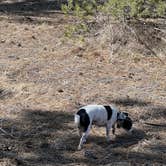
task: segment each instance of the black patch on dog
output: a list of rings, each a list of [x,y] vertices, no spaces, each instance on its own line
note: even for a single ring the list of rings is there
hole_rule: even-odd
[[[127,112],[123,112],[124,115],[128,116],[128,113]]]
[[[118,112],[117,115],[117,121],[119,118],[120,112]]]
[[[90,123],[90,120],[88,114],[87,114],[85,109],[80,109],[77,113],[80,117],[80,126],[83,130],[83,132],[86,132]]]
[[[126,120],[125,118],[122,124],[122,127],[126,130],[130,130],[132,127],[132,122],[131,118],[127,117],[126,116]]]
[[[107,120],[110,120],[112,116],[112,108],[109,106],[104,106],[107,112]]]

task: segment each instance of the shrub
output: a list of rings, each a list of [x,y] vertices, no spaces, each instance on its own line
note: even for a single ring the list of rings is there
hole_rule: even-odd
[[[113,18],[128,23],[128,20],[132,20],[142,18],[148,18],[165,17],[166,15],[166,1],[164,0],[68,0],[68,2],[66,5],[62,5],[62,11],[66,14],[71,14],[79,18],[75,24],[73,25],[69,25],[66,29],[65,37],[72,37],[74,33],[74,35],[82,35],[81,38],[87,33],[85,32],[90,32],[95,26],[99,15],[103,15],[107,18]]]
[[[72,12],[75,15],[81,17],[79,18],[83,18],[89,15],[94,15],[99,12],[103,12],[109,14],[119,19],[124,18],[127,16],[129,18],[150,17],[161,17],[165,16],[166,8],[166,4],[165,0],[102,0],[104,1],[98,0],[83,0],[85,1],[77,0],[68,0],[68,4],[66,5],[62,5],[62,10],[66,13]]]

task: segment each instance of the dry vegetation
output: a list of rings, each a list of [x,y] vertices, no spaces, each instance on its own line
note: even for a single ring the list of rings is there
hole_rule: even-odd
[[[132,28],[143,42],[147,43],[145,45],[134,38],[134,34],[127,38],[127,33],[116,33],[119,32],[124,32],[121,27],[116,25],[102,28],[97,31],[98,36],[90,36],[86,39],[86,43],[80,43],[74,44],[70,42],[64,42],[63,32],[65,25],[73,22],[72,18],[67,18],[58,11],[53,13],[51,8],[53,4],[43,0],[43,5],[29,1],[19,4],[15,1],[14,5],[8,1],[0,1],[0,8],[1,13],[0,20],[0,129],[0,151],[0,165],[10,166],[13,165],[41,166],[66,165],[133,165],[137,164],[162,165],[166,164],[166,125],[165,121],[166,115],[166,59],[165,26],[165,20],[159,21],[150,26],[146,29],[148,22],[145,24],[141,22],[139,25],[142,29],[136,28],[137,24],[133,24]],[[79,139],[76,129],[73,123],[73,115],[77,108],[83,105],[91,103],[106,104],[114,103],[120,110],[124,110],[130,113],[134,121],[135,132],[132,136],[128,135],[123,131],[119,130],[116,136],[110,144],[106,142],[104,128],[95,128],[92,132],[85,147],[82,151],[76,151]],[[158,41],[153,40],[152,35],[158,36]],[[154,31],[154,27],[162,30],[162,32]],[[156,55],[152,55],[151,51],[155,51]],[[110,30],[108,34],[104,30]],[[158,26],[160,22],[162,26]]]

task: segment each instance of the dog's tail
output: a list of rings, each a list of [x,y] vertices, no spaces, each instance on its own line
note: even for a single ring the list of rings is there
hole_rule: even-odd
[[[74,122],[79,128],[80,124],[80,116],[77,114],[75,114],[74,117]]]

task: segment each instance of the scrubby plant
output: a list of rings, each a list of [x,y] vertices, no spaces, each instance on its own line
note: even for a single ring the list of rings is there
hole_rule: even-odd
[[[101,4],[101,0],[83,0],[85,1],[77,0],[68,0],[68,1],[67,5],[62,5],[62,10],[66,13],[72,12],[73,14],[82,18],[84,16],[93,15],[99,12],[104,12],[112,15],[113,16],[118,18],[123,17],[127,15],[131,17],[160,17],[165,16],[166,8],[166,1],[164,0],[103,0]]]
[[[87,24],[92,21],[88,21],[91,20],[96,21],[97,16],[102,13],[103,14],[107,17],[108,16],[123,21],[127,23],[129,19],[130,20],[133,19],[146,18],[165,17],[166,15],[166,1],[164,0],[68,0],[68,2],[66,5],[62,5],[62,11],[66,14],[71,14],[77,17],[81,21],[79,21],[74,25],[70,25],[67,29],[66,27],[67,30],[65,34],[66,36],[70,37],[74,34],[80,34],[80,32],[84,32],[84,33],[89,32],[92,27]]]

